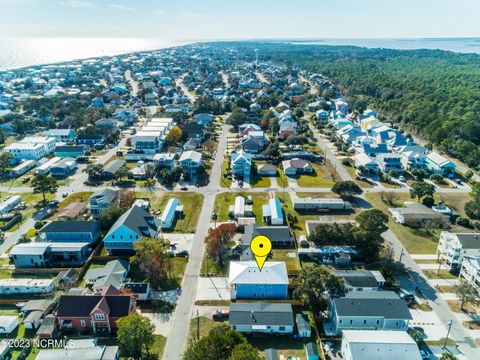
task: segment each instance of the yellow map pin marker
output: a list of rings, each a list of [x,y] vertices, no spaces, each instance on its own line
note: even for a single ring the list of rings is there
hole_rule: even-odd
[[[261,235],[253,238],[250,244],[250,248],[252,252],[255,256],[256,261],[260,271],[261,271],[269,253],[271,252],[272,246],[270,239],[265,236]]]

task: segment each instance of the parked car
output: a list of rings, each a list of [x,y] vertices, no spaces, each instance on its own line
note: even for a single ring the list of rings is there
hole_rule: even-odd
[[[65,198],[68,196],[68,192],[64,192],[63,194],[62,192],[62,197]]]
[[[187,250],[181,250],[183,251],[176,252],[176,256],[179,257],[181,257],[188,258],[189,254]]]
[[[180,190],[185,191],[189,190],[188,189],[188,187],[186,186],[184,186],[180,188]]]
[[[23,184],[27,183],[30,179],[30,178],[31,177],[27,176],[22,178],[22,182]]]
[[[400,177],[399,175],[399,179],[401,182],[405,182],[406,180],[405,176],[401,175]]]
[[[212,312],[212,319],[216,321],[221,321],[225,320],[229,318],[229,310],[223,309],[218,309],[213,311]]]

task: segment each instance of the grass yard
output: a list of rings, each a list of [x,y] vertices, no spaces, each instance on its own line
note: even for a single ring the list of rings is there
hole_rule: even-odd
[[[172,262],[172,281],[168,281],[168,283],[162,285],[160,290],[164,291],[176,289],[181,284],[187,263],[189,259],[178,257],[169,258]],[[127,277],[132,279],[133,282],[147,282],[148,280],[143,272],[137,264],[133,264],[130,258],[131,267]]]
[[[250,184],[252,188],[267,188],[271,187],[271,181],[269,176],[265,176],[259,175],[258,174],[256,175],[251,177],[251,182]]]
[[[295,249],[273,249],[271,253],[272,255],[271,261],[283,261],[286,263],[287,271],[289,275],[298,275],[302,269],[298,255]],[[290,253],[294,253],[296,257],[289,257],[288,254]]]
[[[226,161],[225,160],[222,164],[222,168],[220,180],[220,186],[224,188],[230,188],[232,183],[232,179],[230,174],[228,177],[226,176],[228,172],[229,167],[229,163]]]
[[[304,347],[307,340],[299,339],[293,339],[289,336],[271,336],[265,335],[267,336],[255,336],[257,337],[247,336],[248,342],[255,347],[258,348],[262,356],[264,356],[264,352],[266,349],[273,348],[277,349],[278,356],[282,356],[286,359],[290,359],[292,358],[306,360],[306,353]]]
[[[184,217],[176,220],[174,228],[169,231],[163,231],[166,232],[174,232],[195,233],[200,213],[203,203],[203,196],[197,193],[185,192],[171,192],[167,193],[163,192],[158,192],[154,193],[150,192],[137,192],[137,198],[145,198],[149,200],[153,211],[160,210],[161,213],[165,208],[169,199],[174,198],[178,198],[181,204],[184,208]]]
[[[303,187],[315,187],[328,188],[333,186],[334,182],[332,179],[332,172],[328,168],[326,165],[324,165],[313,163],[314,172],[311,174],[303,174],[298,177],[297,182],[298,186]]]
[[[352,177],[354,182],[355,182],[362,188],[372,188],[375,186],[369,182],[361,180],[357,180],[356,178],[358,175],[356,174],[356,170],[354,167],[350,166],[343,166]]]
[[[404,201],[413,201],[407,193],[398,193],[398,197],[393,206],[388,204],[382,200],[380,194],[370,193],[366,194],[366,198],[374,208],[377,208],[382,210],[389,215],[389,227],[399,239],[410,254],[434,254],[436,251],[439,235],[442,229],[415,229],[396,223],[390,215],[387,208],[403,206]]]
[[[460,313],[464,312],[469,313],[478,314],[480,311],[480,307],[476,306],[474,306],[471,304],[464,304],[463,307],[463,311],[460,307],[460,301],[456,300],[447,300],[446,302],[448,306],[453,312]]]
[[[218,215],[217,222],[224,222],[229,220],[228,212],[229,210],[229,206],[234,204],[235,198],[237,196],[245,196],[243,197],[251,196],[253,203],[253,211],[256,218],[257,224],[263,224],[262,213],[262,206],[268,202],[269,198],[269,194],[265,192],[266,193],[254,193],[232,192],[228,193],[222,193],[217,195],[215,201],[215,210]]]
[[[92,192],[87,191],[85,192],[79,192],[71,194],[59,204],[59,209],[63,209],[68,205],[73,202],[88,202],[89,197],[94,193]]]
[[[433,310],[429,304],[425,303],[416,303],[412,305],[412,308],[418,310],[426,312],[430,312],[433,311]]]
[[[213,259],[209,257],[208,257],[205,252],[205,255],[202,260],[201,269],[201,276],[206,276],[219,277],[228,276],[228,264],[227,264],[223,267],[219,266],[219,264]]]
[[[430,279],[440,279],[453,280],[458,279],[458,276],[452,274],[447,270],[443,269],[442,268],[438,274],[438,270],[423,270],[423,273]]]
[[[197,340],[202,337],[206,336],[211,330],[224,324],[228,325],[228,322],[215,321],[208,317],[204,316],[195,317],[190,320],[190,325],[189,334],[187,342],[188,344],[191,341]]]
[[[0,193],[0,197],[3,199],[5,196],[20,195],[21,197],[21,201],[26,202],[28,206],[26,209],[21,211],[22,217],[19,223],[15,224],[12,228],[6,231],[8,232],[17,230],[25,221],[33,216],[38,210],[34,207],[43,201],[43,197],[42,194],[26,193],[7,193],[3,192],[5,193]],[[55,194],[46,194],[45,196],[47,201],[51,201],[55,198]]]

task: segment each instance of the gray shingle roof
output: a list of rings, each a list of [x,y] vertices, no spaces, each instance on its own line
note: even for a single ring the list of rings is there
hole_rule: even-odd
[[[470,233],[463,233],[461,234],[456,234],[459,241],[464,249],[480,249],[480,234]]]
[[[98,222],[93,221],[52,221],[43,227],[40,232],[44,233],[51,232],[59,232],[80,233],[93,233],[96,229],[98,232],[99,226]]]
[[[343,279],[346,285],[353,287],[378,287],[378,283],[374,275],[370,271],[366,270],[333,270],[332,273],[335,276]]]
[[[290,326],[294,326],[293,313],[291,304],[279,303],[255,302],[248,303],[231,303],[230,310],[229,321],[231,325],[267,325]]]
[[[310,331],[311,329],[310,324],[308,320],[304,314],[299,313],[299,314],[296,315],[296,322],[299,333],[301,331]]]
[[[111,173],[113,174],[114,173],[124,166],[126,162],[125,160],[117,159],[118,160],[114,160],[107,164],[102,171],[102,172]]]
[[[267,236],[271,241],[274,248],[276,243],[293,242],[293,236],[288,226],[258,226],[254,224],[245,227],[244,235],[242,237],[242,246],[250,246],[250,243],[253,238],[259,235]]]
[[[343,297],[333,299],[333,303],[335,304],[336,311],[339,316],[350,316],[354,317],[369,316],[381,316],[387,319],[412,319],[412,317],[405,301],[398,296],[394,291],[373,291],[371,292],[352,292],[348,293]]]
[[[123,214],[114,224],[110,229],[106,236],[107,237],[118,228],[123,225],[127,227],[140,236],[145,236],[154,238],[160,225],[160,221],[143,209],[138,206],[134,205]]]

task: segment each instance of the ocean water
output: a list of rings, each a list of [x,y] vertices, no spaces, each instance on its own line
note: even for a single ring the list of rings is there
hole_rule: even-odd
[[[369,48],[386,48],[404,50],[426,49],[435,50],[442,50],[461,53],[480,53],[480,38],[434,38],[430,39],[426,38],[410,39],[329,39],[303,40],[287,41],[292,44],[328,45],[350,45]]]
[[[149,38],[0,38],[0,71],[15,68],[61,62],[103,56],[110,56],[132,52],[147,50],[153,50],[192,43],[196,40],[176,40]],[[296,44],[339,45],[351,45],[372,48],[415,49],[436,49],[464,53],[480,53],[480,38],[460,38],[450,39],[443,39],[307,39],[298,39],[272,40],[272,41]],[[267,39],[262,41],[271,41]]]
[[[104,56],[110,56],[139,51],[148,50],[153,50],[185,44],[192,42],[185,40],[180,41],[176,40],[145,38],[140,39],[132,38],[0,38],[0,70],[4,70],[35,65],[47,64],[73,60]]]

